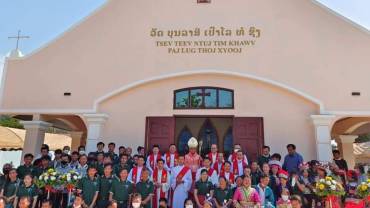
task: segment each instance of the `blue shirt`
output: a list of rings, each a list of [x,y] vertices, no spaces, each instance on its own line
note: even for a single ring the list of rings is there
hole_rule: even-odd
[[[284,169],[290,173],[294,171],[297,172],[299,171],[299,166],[302,162],[303,164],[303,158],[300,154],[296,153],[295,153],[292,155],[289,154],[285,156],[283,165],[283,169]]]

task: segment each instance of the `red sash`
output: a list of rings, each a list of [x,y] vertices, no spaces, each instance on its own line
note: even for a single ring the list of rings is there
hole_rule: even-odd
[[[160,182],[161,184],[166,183],[167,183],[167,171],[163,169],[162,172],[161,180]],[[153,173],[153,182],[157,183],[159,182],[158,179],[158,171],[160,170],[156,169],[155,169]],[[153,203],[153,207],[155,208],[159,207],[157,205],[157,190],[155,190],[154,195]],[[165,198],[166,196],[165,197],[165,192],[162,191],[162,189],[161,187],[160,196],[159,198]]]
[[[177,180],[182,180],[182,179],[185,175],[185,174],[191,169],[186,166],[184,166],[177,176],[176,179]]]
[[[238,165],[238,161],[237,159],[233,161],[233,171],[234,175],[239,175],[239,171],[238,167],[239,169]],[[242,163],[243,169],[247,167],[247,164],[243,159]]]
[[[215,170],[213,168],[209,168],[208,173],[208,175],[210,178]]]
[[[212,158],[213,155],[211,151],[209,154],[208,152],[208,157],[211,161],[212,165],[213,163],[217,163],[218,160],[217,155],[218,157],[218,153],[216,153],[216,159],[217,160],[213,161],[213,156]]]
[[[237,161],[237,153],[234,152],[232,155],[231,160],[233,163],[236,159]]]
[[[154,154],[151,154],[149,157],[150,166],[152,169],[153,171],[156,167],[156,165],[157,161],[154,161]],[[157,160],[161,158],[161,154],[159,152],[157,155]]]
[[[182,180],[182,179],[185,175],[190,169],[189,167],[185,166],[184,166],[181,171],[180,171],[176,177],[176,180]],[[172,198],[171,202],[172,200],[172,206],[174,201],[173,199],[174,195],[174,194],[172,194]],[[176,190],[177,184],[176,186],[173,190],[173,192]]]
[[[234,182],[235,178],[233,173],[231,172],[229,172],[229,180],[228,178],[229,184],[234,184]],[[224,170],[222,170],[220,174],[220,177],[225,177],[227,181],[227,178],[226,178]]]
[[[219,166],[218,162],[217,162],[213,165],[213,169],[216,170],[216,171],[219,175],[218,165]],[[220,172],[222,172],[224,169],[224,163],[222,163]]]
[[[137,171],[138,167],[134,167],[133,169],[132,167],[132,183],[136,184],[137,175]],[[140,175],[140,181],[141,179],[141,173]]]
[[[171,168],[170,167],[171,161],[171,153],[167,152],[165,155],[166,163],[167,163],[167,167]],[[176,161],[178,158],[178,154],[176,151],[174,159],[175,161],[174,160],[174,165],[176,165]]]

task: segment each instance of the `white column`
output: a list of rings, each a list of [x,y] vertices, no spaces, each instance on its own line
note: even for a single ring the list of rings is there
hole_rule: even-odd
[[[317,153],[317,160],[321,161],[325,161],[327,162],[332,161],[332,157],[331,136],[331,127],[335,117],[334,115],[311,115],[315,128],[316,149]]]
[[[86,148],[86,152],[88,153],[96,150],[96,144],[101,140],[101,136],[102,130],[104,124],[108,118],[108,115],[104,114],[84,114],[83,116],[87,124],[87,133]]]
[[[355,160],[354,149],[353,145],[356,138],[358,138],[358,135],[341,135],[339,136],[342,146],[342,153],[341,151],[342,156],[347,162],[348,167],[349,169],[353,169],[355,165]]]
[[[23,159],[23,155],[27,153],[31,153],[35,155],[36,156],[40,151],[40,149],[43,143],[44,143],[45,133],[48,128],[52,126],[52,124],[42,121],[21,121],[21,123],[24,127],[26,131],[24,144],[23,147],[22,157]]]

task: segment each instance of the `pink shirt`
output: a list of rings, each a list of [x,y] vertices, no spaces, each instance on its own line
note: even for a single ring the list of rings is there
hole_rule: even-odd
[[[241,187],[238,187],[235,192],[233,198],[233,200],[236,200],[240,202],[242,201],[247,202],[260,203],[261,201],[258,193],[254,188],[250,188],[249,194],[247,197],[245,194],[246,191],[242,190],[245,188]]]

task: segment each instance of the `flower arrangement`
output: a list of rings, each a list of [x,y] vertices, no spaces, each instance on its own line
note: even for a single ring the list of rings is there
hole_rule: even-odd
[[[357,186],[356,190],[356,194],[362,198],[363,199],[368,198],[370,195],[370,179],[369,179],[365,182],[363,182]]]
[[[63,185],[69,192],[73,190],[73,188],[75,188],[81,178],[81,174],[74,170],[70,170],[70,171],[60,176],[60,180]]]
[[[343,186],[333,179],[332,177],[328,176],[324,178],[326,179],[320,179],[318,183],[317,181],[316,188],[316,194],[321,197],[338,196],[343,196],[345,193]]]
[[[50,192],[55,191],[60,184],[60,179],[59,181],[60,174],[54,169],[50,169],[45,172],[46,173],[41,174],[38,178],[36,178],[35,184],[40,188],[45,188],[45,189],[47,193],[47,197],[49,200],[50,194]]]
[[[53,190],[56,186],[60,185],[60,179],[59,181],[60,174],[53,169],[49,169],[49,170],[39,176],[36,180],[36,185],[40,188],[44,188],[48,191],[49,191]]]

